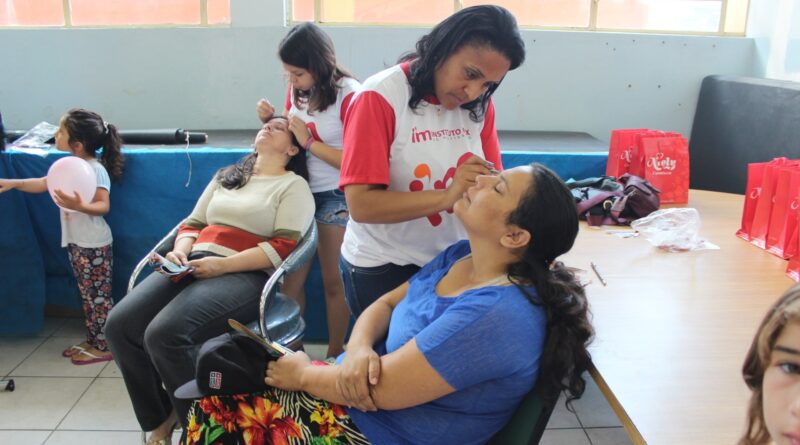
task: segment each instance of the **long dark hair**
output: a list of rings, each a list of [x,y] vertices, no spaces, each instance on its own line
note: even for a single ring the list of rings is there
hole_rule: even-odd
[[[766,314],[757,331],[745,359],[742,370],[744,380],[746,384],[752,391],[750,401],[748,405],[746,431],[737,443],[741,445],[765,445],[770,443],[770,436],[765,423],[763,407],[763,381],[765,372],[771,362],[771,356],[777,340],[786,325],[793,320],[800,320],[800,284],[795,284],[785,292]]]
[[[412,89],[412,93],[408,103],[409,107],[415,110],[423,98],[435,92],[434,78],[436,70],[443,64],[446,59],[466,45],[487,46],[501,54],[510,61],[510,70],[514,70],[525,61],[525,45],[520,35],[516,20],[509,11],[499,6],[491,5],[480,5],[463,9],[443,20],[417,42],[416,51],[402,56],[399,62],[412,61],[409,82]],[[461,105],[462,108],[470,111],[470,118],[475,122],[481,121],[484,115],[490,98],[500,83],[490,86],[483,95],[472,101]]]
[[[578,233],[578,216],[572,195],[566,185],[554,172],[535,162],[532,166],[533,184],[522,199],[519,206],[509,216],[507,222],[530,232],[531,240],[521,253],[519,262],[509,265],[508,278],[523,291],[532,303],[543,307],[547,318],[546,339],[540,363],[540,372],[535,386],[548,403],[553,404],[561,388],[569,391],[568,402],[581,396],[585,388],[585,381],[581,376],[590,366],[591,358],[587,348],[594,334],[584,289],[571,270],[555,259],[570,250]],[[536,289],[536,295],[532,295],[523,287],[533,284]]]
[[[220,169],[216,174],[216,178],[224,188],[231,189],[238,189],[244,187],[252,176],[254,166],[258,155],[255,151],[243,158],[235,164]],[[293,134],[290,130],[291,142],[298,150],[296,154],[291,156],[285,167],[285,170],[293,172],[307,181],[309,180],[309,175],[306,160],[306,153]],[[276,119],[287,119],[279,115],[273,115],[267,122]]]
[[[314,77],[315,85],[310,91],[304,91],[293,88],[294,105],[301,109],[307,105],[309,115],[316,111],[323,111],[336,102],[339,89],[337,83],[340,78],[353,76],[337,64],[333,43],[328,35],[314,23],[306,22],[292,28],[282,40],[279,46],[279,56],[283,63],[307,70]]]
[[[115,181],[121,178],[124,166],[124,158],[121,152],[122,141],[115,126],[110,123],[105,122],[99,114],[85,109],[76,108],[68,111],[63,117],[62,122],[69,136],[68,143],[72,144],[76,142],[81,142],[87,154],[97,157],[97,152],[102,146],[102,153],[98,161],[106,168],[111,179]]]

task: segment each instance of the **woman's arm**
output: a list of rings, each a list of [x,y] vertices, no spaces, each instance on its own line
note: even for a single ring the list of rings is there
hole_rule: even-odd
[[[308,151],[328,164],[338,169],[341,169],[342,155],[342,149],[337,149],[320,141],[316,140],[310,144]]]
[[[370,396],[369,385],[375,385],[379,382],[380,372],[380,358],[373,349],[373,345],[386,336],[393,310],[405,296],[409,286],[406,282],[378,299],[361,314],[354,325],[353,331],[348,342],[347,353],[342,363],[338,368],[336,387],[340,395],[346,400],[348,405],[355,406],[363,410],[374,410],[375,406]]]
[[[2,193],[14,189],[29,193],[42,193],[47,191],[46,177],[39,178],[15,179],[0,179],[0,193]]]
[[[261,270],[273,267],[272,263],[261,247],[255,247],[237,253],[227,257],[215,257],[211,256],[189,261],[188,264],[196,269],[193,273],[196,278],[204,279],[211,278],[225,274],[250,271]]]
[[[454,392],[456,390],[446,382],[427,361],[413,339],[396,351],[381,358],[382,375],[379,383],[371,388],[371,394],[377,408],[385,410],[396,410],[416,406],[439,398]],[[287,390],[305,391],[319,398],[342,405],[349,405],[349,401],[343,398],[336,389],[337,366],[312,366],[306,354],[300,353],[289,356],[285,356],[277,361],[268,363],[266,384]]]
[[[479,175],[489,174],[490,170],[482,159],[476,156],[472,156],[459,166],[449,187],[444,190],[437,190],[410,192],[388,191],[381,185],[353,184],[345,186],[345,193],[351,218],[358,222],[369,223],[394,223],[407,221],[433,214],[441,211],[450,209],[469,187],[475,184],[475,178]]]

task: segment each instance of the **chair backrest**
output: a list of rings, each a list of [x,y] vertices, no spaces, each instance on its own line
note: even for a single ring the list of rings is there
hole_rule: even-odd
[[[139,276],[148,263],[150,258],[154,252],[156,252],[162,255],[166,255],[173,247],[175,239],[180,228],[180,223],[175,226],[157,243],[155,247],[148,252],[146,256],[141,259],[132,272],[129,280],[127,293],[131,292],[137,281]]]
[[[509,422],[488,442],[488,445],[533,445],[538,444],[543,434],[553,409],[553,405],[548,405],[534,387],[522,400],[518,406]]]
[[[308,261],[312,259],[316,251],[317,235],[317,229],[316,222],[312,220],[311,224],[295,248],[269,278],[263,289],[259,306],[259,327],[262,335],[269,340],[269,334],[267,329],[266,314],[269,309],[275,294],[277,293],[279,283],[283,276],[296,270]]]

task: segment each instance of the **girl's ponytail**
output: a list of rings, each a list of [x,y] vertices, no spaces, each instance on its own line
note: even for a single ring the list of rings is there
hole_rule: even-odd
[[[61,120],[69,135],[69,143],[81,142],[87,154],[97,157],[98,151],[102,146],[102,153],[99,160],[108,172],[111,179],[115,181],[121,178],[124,164],[124,159],[121,153],[122,141],[115,126],[104,121],[98,113],[84,109],[76,108],[68,111]]]
[[[103,148],[100,161],[108,171],[110,178],[114,181],[119,180],[122,175],[124,164],[124,159],[121,153],[121,149],[122,141],[115,125],[104,122],[105,141],[103,144]]]

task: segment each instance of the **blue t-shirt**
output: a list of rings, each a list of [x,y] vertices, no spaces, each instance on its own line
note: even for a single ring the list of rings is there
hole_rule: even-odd
[[[531,303],[516,286],[490,286],[469,290],[457,297],[438,297],[435,292],[435,286],[457,260],[470,254],[468,241],[460,241],[441,253],[409,280],[410,285],[406,296],[393,311],[385,344],[387,354],[397,350],[413,338],[429,363],[456,391],[439,399],[411,408],[390,411],[362,412],[356,409],[348,410],[354,422],[370,441],[376,445],[393,444],[484,444],[509,420],[519,402],[532,388],[538,374],[539,362],[545,336],[546,320],[544,309]],[[535,297],[535,288],[525,288]]]

